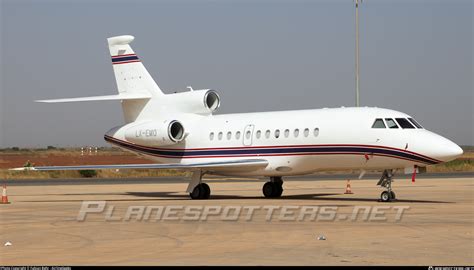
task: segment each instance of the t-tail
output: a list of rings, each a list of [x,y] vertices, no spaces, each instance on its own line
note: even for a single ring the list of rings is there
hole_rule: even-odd
[[[125,35],[108,38],[107,40],[118,91],[117,95],[98,96],[60,99],[42,100],[36,102],[55,103],[70,102],[93,101],[118,100],[122,100],[122,105],[125,121],[127,123],[135,121],[143,110],[150,99],[157,99],[165,95],[164,94],[144,66],[137,54],[134,52],[129,44],[134,40],[134,36]]]
[[[55,103],[89,101],[121,100],[125,122],[128,123],[139,121],[150,121],[161,115],[180,113],[211,114],[220,106],[220,98],[216,91],[211,89],[193,90],[186,92],[176,93],[165,95],[144,66],[141,60],[131,47],[130,44],[135,38],[130,35],[123,35],[121,36],[111,37],[107,39],[114,73],[116,80],[118,94],[114,95],[72,98],[45,100],[38,100],[37,102]]]

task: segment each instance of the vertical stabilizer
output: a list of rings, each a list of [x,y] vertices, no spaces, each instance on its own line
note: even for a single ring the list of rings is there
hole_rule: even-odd
[[[129,35],[122,35],[124,36],[119,36],[108,38],[108,42],[113,68],[117,84],[119,94],[151,94],[152,98],[158,98],[164,94],[148,72],[139,58],[132,49],[129,44],[134,40],[134,37]],[[148,100],[123,100],[122,105],[126,122],[130,122],[135,121],[148,102]]]

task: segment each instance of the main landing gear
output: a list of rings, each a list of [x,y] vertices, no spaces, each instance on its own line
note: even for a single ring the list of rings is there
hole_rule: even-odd
[[[209,199],[211,192],[210,187],[206,183],[202,183],[202,179],[203,173],[200,171],[195,171],[193,173],[191,181],[188,186],[187,191],[192,199]]]
[[[274,198],[281,197],[283,190],[283,186],[282,188],[283,182],[282,177],[270,177],[270,181],[265,183],[263,186],[262,191],[265,197],[268,198]]]
[[[190,194],[190,197],[193,199],[209,199],[211,192],[209,185],[206,184],[206,183],[202,183],[198,185],[197,185]]]
[[[392,190],[391,184],[393,181],[393,172],[390,168],[390,170],[384,170],[383,174],[381,178],[377,184],[378,185],[387,189],[381,193],[381,201],[384,202],[390,202],[396,198],[395,194]]]

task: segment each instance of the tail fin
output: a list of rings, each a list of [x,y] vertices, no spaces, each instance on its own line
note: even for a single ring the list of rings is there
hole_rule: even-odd
[[[122,36],[119,36],[108,38],[108,43],[110,52],[112,59],[113,68],[116,79],[119,94],[136,94],[145,92],[149,92],[153,96],[161,96],[163,93],[132,49],[129,44],[134,40],[134,37],[129,35]]]
[[[125,121],[127,123],[135,121],[140,117],[147,117],[154,114],[155,103],[160,97],[165,96],[143,65],[138,57],[133,51],[129,45],[134,40],[134,36],[125,35],[108,38],[108,43],[110,52],[112,59],[113,68],[116,79],[118,91],[118,95],[87,97],[44,100],[37,100],[37,102],[55,103],[70,102],[95,101],[116,100],[121,100]]]
[[[138,57],[129,45],[134,39],[134,37],[129,35],[124,35],[108,38],[108,45],[112,59],[112,63],[118,89],[119,95],[125,94],[140,95],[150,95],[155,98],[165,95],[164,94],[148,72]],[[142,100],[123,100],[122,105],[125,121],[128,123],[136,120],[148,104],[149,100],[140,99]]]

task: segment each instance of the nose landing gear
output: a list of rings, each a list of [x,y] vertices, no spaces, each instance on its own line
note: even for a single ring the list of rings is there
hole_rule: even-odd
[[[392,191],[391,183],[393,182],[393,170],[389,169],[391,170],[384,170],[383,174],[381,178],[378,182],[377,185],[378,185],[387,189],[381,193],[381,201],[384,202],[390,202],[393,200],[395,200],[396,196],[394,191]]]

